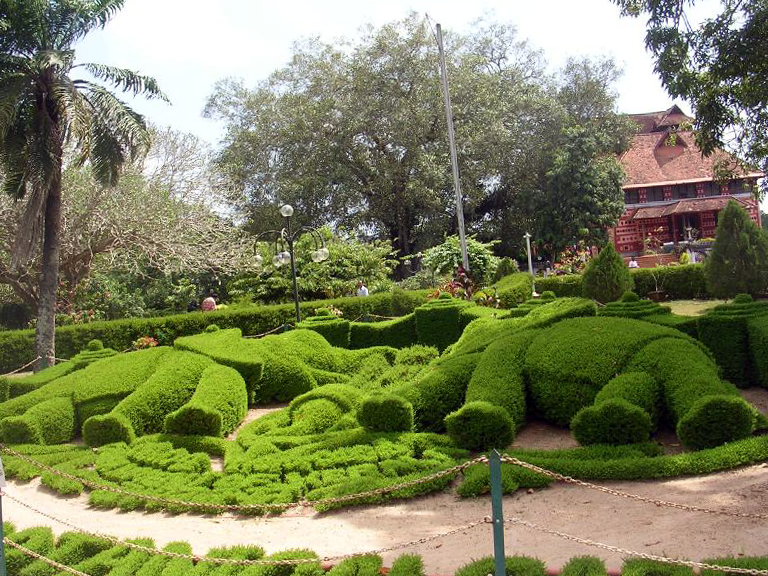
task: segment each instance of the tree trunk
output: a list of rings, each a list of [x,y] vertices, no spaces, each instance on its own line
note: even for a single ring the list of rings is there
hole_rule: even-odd
[[[44,237],[42,256],[42,271],[39,288],[39,298],[35,340],[35,352],[40,359],[36,366],[38,370],[53,365],[55,361],[55,317],[58,282],[61,241],[61,168],[52,177],[47,197],[45,212]]]

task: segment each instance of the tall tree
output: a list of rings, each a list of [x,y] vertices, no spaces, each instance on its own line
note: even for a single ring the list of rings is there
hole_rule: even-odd
[[[117,182],[122,164],[146,150],[149,144],[149,135],[143,118],[109,90],[93,80],[73,78],[71,73],[77,66],[97,80],[104,81],[121,90],[154,98],[165,98],[154,80],[125,69],[98,64],[75,64],[74,45],[91,31],[104,26],[124,4],[124,0],[0,0],[0,122],[0,167],[3,173],[3,192],[26,203],[11,259],[12,269],[24,264],[42,237],[41,269],[35,343],[36,354],[41,358],[38,367],[49,366],[55,355],[54,321],[61,241],[62,172],[65,150],[75,150],[74,165],[89,163],[94,176],[101,185],[112,186]]]
[[[762,166],[764,171],[768,171],[768,32],[768,3],[764,0],[720,0],[720,12],[695,26],[689,17],[690,7],[702,2],[695,0],[613,0],[626,16],[647,16],[646,46],[655,59],[655,68],[670,96],[683,98],[693,106],[697,143],[706,155],[721,147],[736,151],[742,158]],[[763,195],[768,185],[764,181],[762,189]]]

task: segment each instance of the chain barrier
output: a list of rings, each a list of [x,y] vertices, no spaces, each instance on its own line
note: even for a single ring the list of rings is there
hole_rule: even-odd
[[[626,549],[583,538],[541,526],[529,521],[514,517],[505,519],[505,523],[519,525],[544,533],[581,544],[602,549],[627,556],[631,556],[664,563],[685,566],[693,568],[718,571],[755,576],[768,576],[768,570],[742,568],[730,567],[690,561],[673,559],[665,557]]]
[[[254,335],[243,336],[243,338],[248,339],[258,339],[263,337],[283,330],[287,327],[293,328],[295,325],[288,323],[284,323],[277,327],[266,332]]]
[[[584,487],[623,498],[649,503],[658,506],[717,515],[764,520],[768,519],[768,514],[740,512],[712,509],[694,505],[683,504],[659,499],[651,498],[618,490],[595,484],[551,471],[506,455],[501,455],[501,461],[519,466],[560,481]]]
[[[37,357],[20,367],[14,370],[4,374],[0,375],[0,377],[10,376],[23,371],[26,368],[30,366],[39,360],[43,359],[42,358],[41,356],[37,356]]]
[[[274,504],[252,504],[244,505],[192,502],[133,492],[102,484],[74,475],[62,471],[37,461],[12,449],[0,443],[0,451],[27,462],[38,468],[64,478],[78,482],[94,490],[102,490],[122,495],[165,504],[183,506],[190,508],[199,508],[230,511],[230,512],[245,511],[283,511],[297,507],[311,507],[328,504],[343,503],[371,496],[382,495],[433,481],[444,477],[462,472],[470,465],[489,462],[485,456],[439,471],[424,477],[364,492],[336,497],[316,500],[301,500],[297,502]]]
[[[338,561],[353,557],[374,554],[378,554],[411,547],[415,545],[422,544],[468,530],[489,522],[487,518],[469,523],[445,532],[371,551],[353,553],[346,555],[330,556],[319,558],[275,560],[243,560],[227,558],[219,558],[196,555],[190,555],[152,548],[119,539],[115,537],[83,529],[69,522],[37,509],[4,491],[1,495],[37,514],[82,534],[107,541],[115,545],[146,553],[152,555],[159,555],[177,559],[191,560],[195,563],[202,562],[223,565],[288,565],[305,563]]]

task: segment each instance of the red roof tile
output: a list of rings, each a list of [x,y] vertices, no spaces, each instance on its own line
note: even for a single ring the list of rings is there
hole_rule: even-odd
[[[734,200],[747,206],[747,203],[740,199],[729,195],[713,197],[701,198],[681,200],[667,205],[657,206],[641,207],[632,215],[631,220],[637,220],[662,217],[677,214],[683,214],[723,210],[729,201]]]

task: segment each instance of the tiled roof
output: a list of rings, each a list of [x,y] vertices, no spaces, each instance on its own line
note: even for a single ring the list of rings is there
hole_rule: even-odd
[[[676,126],[684,122],[692,122],[693,118],[686,116],[677,105],[674,105],[666,110],[653,112],[629,115],[640,127],[640,133],[649,133],[653,132],[664,131],[673,126]]]
[[[662,217],[677,214],[683,214],[714,211],[718,211],[724,208],[730,200],[734,200],[745,205],[747,204],[740,199],[729,195],[710,197],[681,200],[667,205],[657,206],[641,207],[631,216],[630,220],[637,220]]]
[[[715,179],[714,166],[719,159],[731,160],[731,156],[721,150],[704,159],[695,143],[693,132],[677,132],[673,136],[665,132],[638,133],[634,138],[631,148],[621,156],[620,161],[626,173],[624,188],[701,181],[711,181]],[[750,173],[736,169],[737,175],[761,177],[759,172]]]

